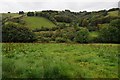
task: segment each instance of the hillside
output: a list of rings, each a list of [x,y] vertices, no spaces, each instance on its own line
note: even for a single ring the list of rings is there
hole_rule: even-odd
[[[49,20],[43,17],[24,17],[23,19],[26,23],[26,24],[29,28],[34,29],[44,27],[48,27],[48,28],[57,26],[54,24]]]
[[[119,16],[118,13],[120,11],[112,11],[108,12],[109,17],[110,16],[115,16],[113,17],[118,16]]]
[[[20,16],[22,16],[17,13],[3,13],[2,16],[3,19],[8,18],[15,18]]]
[[[115,34],[119,34],[119,30],[120,16],[118,15],[119,13],[119,8],[112,8],[114,9],[106,10],[95,11],[89,12],[85,11],[79,12],[71,12],[70,10],[60,11],[48,10],[33,12],[21,13],[23,14],[17,13],[8,13],[3,15],[4,19],[3,18],[3,23],[7,23],[11,22],[19,24],[24,27],[24,26],[29,28],[36,36],[37,34],[36,41],[37,42],[67,42],[88,43],[118,43],[119,41],[118,36],[120,36]]]

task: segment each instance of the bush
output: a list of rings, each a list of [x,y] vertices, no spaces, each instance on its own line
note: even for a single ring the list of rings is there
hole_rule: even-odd
[[[2,41],[5,42],[32,42],[36,40],[35,35],[34,33],[30,31],[27,27],[22,26],[18,24],[12,23],[7,23],[9,24],[5,24],[2,29]]]
[[[20,20],[20,16],[19,18],[14,18],[10,19],[11,22],[18,23],[24,25],[25,23],[25,21],[21,19]]]
[[[71,23],[72,21],[72,19],[70,17],[66,16],[65,16],[58,15],[54,17],[57,22],[62,22]]]
[[[88,42],[89,32],[87,28],[80,28],[80,30],[76,32],[76,35],[74,39],[76,42],[83,43],[87,43]]]
[[[27,16],[34,16],[34,12],[29,12],[28,11]]]
[[[100,28],[100,33],[99,38],[101,41],[107,43],[105,42],[110,43],[114,43],[119,42],[119,37],[118,33],[119,35],[119,30],[115,27],[107,26],[103,26],[105,27]]]
[[[116,20],[112,20],[110,23],[110,25],[119,29],[120,29],[120,19],[114,19]]]
[[[58,37],[54,40],[57,42],[64,43],[62,42],[67,42],[67,40],[66,39],[61,37]]]
[[[47,43],[51,41],[51,38],[47,37],[39,37],[39,41],[42,42],[46,42]]]
[[[91,32],[92,31],[97,31],[99,28],[96,26],[90,26],[86,28]]]
[[[19,11],[19,15],[24,14],[24,12],[23,11]]]
[[[62,35],[62,37],[70,40],[71,41],[73,41],[75,37],[76,30],[73,28],[67,28],[69,29],[65,29],[61,31]]]
[[[89,38],[88,42],[89,40],[89,43],[96,43],[100,42],[98,37],[96,36],[89,36],[88,40]]]

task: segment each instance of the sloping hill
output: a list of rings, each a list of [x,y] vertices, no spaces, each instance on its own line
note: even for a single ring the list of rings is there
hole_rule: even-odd
[[[17,13],[2,13],[2,18],[10,18],[17,17],[22,16]]]
[[[55,27],[57,25],[54,24],[49,20],[45,18],[41,17],[24,17],[23,19],[26,23],[26,25],[32,29],[34,29],[42,27]]]
[[[112,11],[108,12],[109,17],[110,16],[115,16],[113,17],[119,16],[118,13],[120,12],[116,11]]]

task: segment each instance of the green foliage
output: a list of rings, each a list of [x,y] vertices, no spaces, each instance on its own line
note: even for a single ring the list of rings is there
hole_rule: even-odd
[[[19,15],[23,15],[24,13],[24,11],[19,11]]]
[[[39,28],[33,29],[33,32],[37,32],[44,31],[49,31],[51,29],[46,27],[43,27]]]
[[[44,10],[44,11],[28,12],[26,17],[25,15],[27,14],[21,15],[15,14],[12,13],[4,14],[3,13],[3,17],[2,24],[5,24],[9,22],[15,22],[21,24],[25,26],[29,26],[28,27],[30,30],[31,28],[34,33],[38,32],[42,33],[43,31],[43,35],[41,36],[40,34],[38,37],[38,42],[42,42],[47,41],[47,42],[56,41],[56,38],[60,38],[65,39],[69,41],[74,41],[83,43],[86,42],[105,42],[109,42],[114,43],[112,42],[117,42],[119,41],[117,37],[114,37],[114,41],[113,39],[112,41],[113,36],[111,35],[115,34],[114,35],[119,37],[120,35],[120,30],[119,28],[120,24],[120,18],[118,14],[119,10],[118,8],[114,8],[109,10],[104,10],[89,12],[85,11],[81,12],[72,12],[69,10],[62,11]],[[91,36],[85,37],[86,36],[90,33],[87,33],[83,31],[82,32],[77,29],[79,27],[83,27],[87,28],[90,32],[96,32],[100,30],[100,34],[105,36],[104,33],[105,32],[106,36],[112,36],[111,38],[106,41],[103,40],[103,38],[95,37]],[[107,27],[109,25],[118,29],[119,31],[118,31],[114,29],[113,31],[117,31],[112,33],[112,28],[109,32],[109,29],[106,33],[104,28],[102,32],[102,29],[100,29],[104,26]],[[45,36],[48,35],[49,35],[50,31],[54,33],[50,36],[52,37]],[[45,32],[47,33],[44,34],[44,32]],[[28,17],[31,16],[33,17]],[[80,33],[82,34],[79,34]]]
[[[65,29],[61,30],[63,29],[59,30],[52,31],[52,30],[47,31],[49,30],[46,31],[42,29],[42,31],[38,32],[36,32],[37,35],[39,40],[38,41],[42,40],[43,43],[44,41],[43,37],[44,38],[49,38],[50,41],[49,42],[53,41],[56,42],[61,42],[59,43],[64,42],[69,42],[73,41],[76,33],[76,30],[73,28],[67,28]]]
[[[100,32],[99,39],[103,42],[109,43],[112,42],[116,42],[114,43],[119,42],[119,31],[116,27],[106,26],[105,26],[100,28]]]
[[[93,31],[95,32],[89,32],[89,38],[88,36],[89,42],[90,43],[95,43],[99,42],[99,37],[98,39],[99,35],[99,32],[97,31]]]
[[[120,29],[120,19],[114,19],[116,20],[112,20],[110,23],[110,25],[119,29]]]
[[[91,26],[97,26],[99,24],[109,23],[111,19],[111,17],[109,16],[98,16],[100,17],[96,17],[92,18],[89,24]]]
[[[40,42],[44,42],[43,43],[47,42],[47,43],[51,41],[51,38],[42,36],[38,38],[39,43]]]
[[[56,42],[61,43],[67,42],[67,39],[61,37],[57,37],[55,40]]]
[[[64,22],[68,23],[72,22],[72,19],[70,17],[66,16],[57,15],[54,17],[57,22]]]
[[[89,32],[87,28],[80,28],[80,30],[76,32],[75,41],[81,43],[87,43],[88,41]]]
[[[2,29],[2,41],[5,42],[31,42],[35,41],[35,34],[32,32],[27,28],[18,24],[12,23],[8,23],[4,25]]]
[[[34,12],[29,12],[28,11],[27,16],[34,16]]]
[[[24,25],[25,23],[25,21],[20,18],[22,17],[16,17],[18,18],[13,18],[9,21],[11,22],[20,23],[18,24]]]
[[[8,22],[10,21],[17,22],[21,21],[20,19],[19,21],[17,18],[21,19],[19,18],[23,15],[19,15],[18,13],[3,13],[2,16],[2,23],[3,25]],[[17,19],[18,20],[14,20],[16,19]]]
[[[85,26],[83,27],[88,26],[89,23],[87,19],[83,19],[82,24],[81,26]]]

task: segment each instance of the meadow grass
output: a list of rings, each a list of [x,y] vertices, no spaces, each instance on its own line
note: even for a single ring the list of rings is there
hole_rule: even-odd
[[[2,14],[3,18],[10,17],[12,18],[22,16],[17,13],[4,13]]]
[[[52,27],[56,27],[56,25],[54,24],[49,20],[45,18],[41,17],[24,17],[23,19],[26,23],[26,24],[29,28],[34,29],[43,27],[47,27],[51,28]]]
[[[66,44],[46,43],[40,43],[42,44],[36,43],[4,43],[2,44],[3,46],[2,50],[3,52],[3,78],[56,78],[60,79],[64,78],[66,80],[70,80],[74,78],[82,78],[80,79],[87,78],[118,78],[118,44]]]
[[[112,11],[108,12],[109,17],[110,16],[115,16],[113,17],[120,16],[118,15],[119,11]]]

